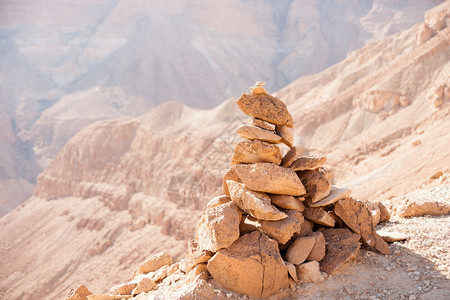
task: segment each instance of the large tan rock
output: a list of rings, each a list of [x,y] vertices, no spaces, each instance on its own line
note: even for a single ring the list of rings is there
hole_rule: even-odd
[[[324,281],[325,279],[320,270],[320,266],[318,262],[316,261],[310,261],[297,266],[296,265],[297,274],[298,278],[303,282],[310,282],[319,283]]]
[[[335,203],[334,211],[337,216],[345,222],[345,224],[355,232],[361,235],[364,242],[370,246],[374,247],[383,254],[389,254],[390,252],[386,242],[378,236],[375,230],[371,214],[367,206],[363,202],[355,200],[351,198],[344,198]]]
[[[231,180],[237,182],[242,182],[236,172],[236,169],[234,164],[225,174],[223,177],[222,184],[222,188],[224,195],[230,197],[230,194],[228,189],[227,180]]]
[[[131,295],[135,296],[136,295],[141,293],[148,292],[156,288],[156,282],[146,277],[144,277],[137,283],[136,287],[132,290]]]
[[[282,140],[282,141],[286,146],[291,147],[293,146],[294,141],[294,137],[292,133],[291,129],[285,126],[277,126],[279,125],[275,126],[275,131],[277,135],[281,136]]]
[[[281,143],[282,139],[280,136],[271,131],[263,129],[259,127],[248,125],[242,125],[240,126],[239,126],[236,132],[243,138],[249,140],[259,140],[273,144],[276,144]]]
[[[132,291],[136,288],[137,284],[138,283],[130,282],[129,283],[121,284],[115,286],[110,289],[109,294],[128,295],[132,295]]]
[[[153,272],[166,265],[171,265],[172,263],[172,258],[168,252],[166,251],[162,251],[158,253],[157,253],[141,264],[138,267],[134,272],[135,276],[139,274],[146,274],[150,272]]]
[[[341,188],[337,186],[332,186],[331,191],[329,195],[323,199],[314,203],[311,200],[307,199],[307,202],[310,207],[317,207],[326,206],[334,203],[341,199],[348,197],[350,197],[351,191],[350,189],[345,188]]]
[[[405,234],[400,232],[391,232],[383,230],[377,230],[377,234],[385,241],[389,243],[390,243],[398,241],[403,241],[408,239],[409,238],[408,235]]]
[[[306,260],[311,261],[321,261],[325,255],[326,249],[326,242],[322,232],[317,231],[310,234],[309,236],[313,236],[315,239],[314,245],[309,255]]]
[[[240,109],[246,114],[254,117],[268,122],[272,124],[277,125],[286,126],[292,128],[293,126],[293,121],[292,117],[288,111],[286,105],[282,101],[275,97],[269,95],[263,94],[242,94],[240,98],[236,102]]]
[[[321,200],[330,195],[332,187],[331,183],[332,173],[328,169],[320,168],[319,169],[307,171],[297,172],[297,173],[305,188],[307,192],[308,197],[313,204]]]
[[[305,236],[303,237],[299,237],[293,241],[287,250],[285,257],[287,261],[295,265],[301,264],[306,260],[310,253],[314,245],[315,241],[315,236]]]
[[[275,130],[275,126],[264,121],[253,117],[250,117],[248,120],[248,124],[250,125],[259,127],[266,130],[273,131]]]
[[[287,216],[285,219],[277,221],[259,221],[259,226],[257,227],[261,232],[274,239],[281,244],[285,244],[291,239],[293,235],[299,233],[304,219],[301,213],[297,211],[291,210],[284,211]]]
[[[270,196],[272,203],[278,207],[286,209],[295,210],[300,212],[304,211],[305,207],[305,206],[302,201],[298,198],[293,196],[285,195],[270,195]]]
[[[93,294],[83,285],[81,285],[77,287],[70,290],[67,295],[66,294],[65,300],[86,300],[88,295],[89,295]]]
[[[198,241],[198,245],[200,249],[207,250],[214,252],[220,249],[230,246],[233,242],[239,238],[239,226],[241,219],[241,213],[237,206],[232,201],[212,208],[208,208],[205,212],[202,213],[200,220],[197,226],[196,234],[196,238]]]
[[[445,199],[407,198],[406,198],[404,202],[398,205],[402,205],[398,210],[398,212],[401,217],[415,217],[429,215],[433,216],[446,215],[450,215],[450,201],[445,201]]]
[[[306,207],[304,212],[303,213],[304,217],[309,220],[317,224],[318,224],[330,227],[334,227],[335,223],[335,219],[331,216],[325,210],[320,207]]]
[[[264,298],[269,296],[280,289],[288,286],[288,272],[279,252],[277,242],[269,238],[258,231],[254,231],[241,237],[228,248],[219,250],[208,262],[208,270],[211,275],[219,284],[228,289],[238,293],[257,298]]]
[[[323,166],[324,165],[326,161],[326,157],[322,156],[314,155],[306,155],[298,157],[294,160],[290,166],[290,168],[294,170],[294,171],[298,171],[313,170]]]
[[[193,239],[188,242],[188,248],[186,252],[185,258],[181,264],[180,262],[180,267],[179,267],[183,272],[187,273],[198,264],[202,263],[206,263],[213,255],[212,251],[205,250],[201,248],[196,240]]]
[[[238,207],[246,212],[253,217],[260,220],[264,220],[275,221],[283,219],[287,217],[287,215],[279,210],[274,206],[270,204],[270,198],[267,194],[253,191],[248,189],[244,184],[236,182],[231,180],[227,180],[227,183],[230,194],[232,200]]]
[[[305,152],[305,148],[304,148],[300,146],[295,146],[291,148],[290,149],[285,155],[282,160],[281,165],[285,167],[289,167],[292,163],[293,161],[299,157]]]
[[[281,155],[280,150],[278,146],[257,140],[252,141],[242,141],[237,144],[234,151],[232,158],[231,165],[243,163],[247,164],[263,162],[268,162],[273,163],[279,165],[281,162]]]
[[[331,274],[339,268],[343,264],[353,257],[358,251],[360,247],[359,238],[360,240],[360,235],[353,233],[349,230],[344,228],[334,229],[336,228],[330,228],[322,231],[326,241],[326,255],[322,260],[320,264],[320,268],[322,272],[326,272],[327,274]]]
[[[298,196],[305,194],[306,190],[295,172],[288,168],[285,168],[272,163],[256,163],[254,164],[242,164],[236,165],[236,171],[239,177],[245,186],[254,191],[265,192],[275,194],[280,194]]]

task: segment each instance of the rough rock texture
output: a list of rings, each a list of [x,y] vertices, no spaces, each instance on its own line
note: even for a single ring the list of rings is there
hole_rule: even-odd
[[[293,146],[294,142],[294,137],[292,132],[291,129],[285,126],[277,126],[279,125],[275,126],[275,131],[277,135],[281,136],[282,140],[282,141],[286,146],[291,147]]]
[[[302,225],[302,227],[299,236],[305,236],[310,235],[313,231],[314,223],[306,219],[305,219]]]
[[[228,187],[232,201],[241,209],[245,211],[255,218],[262,220],[269,220],[274,221],[283,219],[287,217],[287,215],[279,210],[274,206],[270,204],[270,198],[267,194],[253,191],[245,187],[245,185],[231,180],[227,180]]]
[[[147,273],[156,271],[160,268],[166,265],[171,265],[172,263],[172,258],[168,252],[166,251],[161,251],[139,265],[138,267],[134,272],[135,276],[139,274],[147,274]]]
[[[219,250],[208,263],[208,270],[212,277],[221,285],[230,290],[253,297],[260,298],[267,297],[282,288],[288,286],[288,274],[287,269],[279,253],[277,242],[267,237],[258,231],[254,231],[241,237],[234,243],[226,249]]]
[[[304,212],[303,213],[304,217],[309,220],[317,224],[323,225],[325,226],[332,227],[336,224],[334,218],[329,215],[329,213],[324,210],[320,207],[314,207],[316,208],[310,207],[306,207]]]
[[[213,208],[220,205],[224,204],[231,201],[231,200],[228,196],[222,195],[221,196],[217,196],[212,199],[207,203],[206,208]]]
[[[284,211],[287,216],[285,219],[277,221],[260,221],[259,223],[258,230],[265,234],[269,237],[276,240],[279,244],[285,244],[291,239],[293,235],[299,233],[304,219],[301,213],[296,211],[290,210]]]
[[[275,194],[280,194],[298,196],[303,195],[305,191],[304,187],[300,180],[293,170],[270,163],[257,163],[255,164],[244,164],[236,165],[236,171],[239,177],[248,188],[255,191],[264,192]]]
[[[289,167],[295,159],[296,159],[302,155],[305,151],[305,150],[303,147],[299,146],[295,146],[291,148],[290,149],[285,155],[282,160],[281,165],[285,167]]]
[[[315,170],[298,172],[297,173],[303,184],[307,192],[308,197],[313,204],[321,200],[330,195],[332,187],[331,183],[332,175],[331,171],[323,168],[320,168]]]
[[[391,216],[389,211],[387,207],[381,202],[377,202],[378,207],[380,211],[380,223],[388,222],[390,220]]]
[[[321,260],[320,267],[321,271],[331,275],[336,270],[343,264],[354,256],[360,247],[359,238],[360,240],[360,235],[351,232],[350,230],[342,228],[343,229],[337,229],[332,228],[322,231],[326,241],[326,253],[325,257]]]
[[[188,242],[188,248],[183,263],[180,263],[179,267],[183,272],[187,273],[198,264],[202,263],[206,263],[213,255],[214,254],[210,251],[200,248],[198,241],[197,241],[193,239]]]
[[[138,283],[126,283],[124,284],[120,284],[115,286],[110,289],[109,293],[115,295],[113,294],[126,295],[132,295],[132,291],[136,288],[137,284]]]
[[[88,299],[85,297],[91,294],[93,294],[83,285],[81,285],[76,288],[70,290],[66,296],[65,300],[83,300]]]
[[[238,164],[242,163],[247,164],[266,162],[273,163],[279,165],[281,162],[281,156],[280,149],[275,145],[263,142],[258,140],[252,141],[242,141],[237,144],[234,151],[232,158],[231,164]]]
[[[304,211],[305,207],[305,206],[302,201],[298,198],[293,196],[285,195],[271,195],[269,196],[273,204],[281,208],[299,211],[300,212]]]
[[[399,211],[399,215],[403,217],[416,217],[428,215],[436,216],[441,215],[446,215],[450,214],[450,204],[443,201],[428,201],[424,199],[415,199],[412,201],[408,201],[402,204],[402,208]]]
[[[248,124],[250,125],[259,127],[266,130],[273,131],[275,130],[275,126],[264,121],[253,117],[250,117],[248,120]]]
[[[297,266],[296,265],[297,274],[298,278],[303,282],[310,282],[319,283],[325,280],[320,270],[320,266],[318,262],[316,261],[310,261]]]
[[[231,166],[231,167],[224,175],[222,181],[222,190],[224,194],[225,195],[229,197],[230,197],[230,194],[227,183],[227,180],[230,180],[241,183],[242,182],[237,174],[235,166]]]
[[[326,206],[334,203],[339,200],[350,196],[351,192],[351,190],[347,188],[341,188],[337,186],[332,186],[331,191],[329,195],[323,199],[314,203],[310,200],[308,198],[307,202],[310,207],[315,207]]]
[[[310,253],[313,248],[315,241],[315,236],[305,236],[303,237],[299,237],[294,240],[287,250],[285,256],[287,261],[295,265],[301,264],[306,260]]]
[[[240,98],[236,102],[241,110],[246,114],[254,117],[268,122],[272,124],[285,126],[293,128],[293,122],[292,117],[288,111],[285,104],[277,98],[269,95],[261,94],[242,94]]]
[[[321,261],[325,255],[326,247],[326,242],[322,232],[317,231],[310,234],[309,236],[313,236],[315,239],[314,245],[309,255],[306,260],[311,261]]]
[[[370,246],[374,247],[382,253],[385,254],[391,254],[387,245],[377,234],[374,227],[371,214],[367,206],[363,202],[357,201],[351,198],[342,199],[335,203],[334,211],[345,223],[348,226],[355,232],[361,235],[362,239],[366,243]]]
[[[144,277],[145,278],[142,278],[133,290],[131,294],[133,296],[141,293],[148,292],[152,290],[156,287],[156,282],[148,278]]]
[[[220,249],[228,247],[230,245],[239,238],[239,226],[241,219],[241,213],[235,203],[230,202],[212,208],[208,208],[201,216],[201,218],[197,226],[197,230],[196,239],[198,240],[199,248],[205,250],[215,252]]]
[[[268,143],[277,144],[281,142],[282,138],[276,134],[274,132],[263,129],[259,127],[248,125],[242,125],[237,129],[237,133],[243,138],[249,140],[260,140]]]
[[[324,156],[310,155],[304,155],[306,156],[301,156],[295,159],[289,167],[295,171],[298,171],[313,170],[323,166],[326,162],[326,157]]]

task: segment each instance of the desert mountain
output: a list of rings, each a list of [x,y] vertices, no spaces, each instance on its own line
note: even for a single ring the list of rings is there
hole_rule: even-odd
[[[26,171],[8,175],[0,181],[2,211],[6,211],[22,202],[31,195],[30,190],[38,175],[76,132],[96,121],[124,116],[137,116],[166,101],[177,101],[197,108],[211,108],[247,89],[249,84],[259,80],[270,82],[273,90],[278,90],[299,77],[316,73],[342,60],[348,52],[360,48],[366,43],[408,28],[423,19],[423,12],[441,1],[309,1],[290,1],[260,2],[236,1],[232,3],[217,1],[141,1],[135,0],[59,1],[58,2],[23,1],[1,1],[0,9],[0,110],[7,114],[17,143],[11,145],[20,156],[13,158],[13,168]],[[7,168],[9,156],[1,156],[0,165]],[[13,192],[12,186],[16,186],[22,193]]]
[[[60,299],[69,288],[82,282],[99,291],[105,290],[114,284],[128,280],[132,269],[152,253],[166,249],[176,258],[180,258],[185,248],[185,240],[193,236],[200,211],[208,200],[221,193],[221,178],[227,169],[236,138],[235,129],[247,119],[238,111],[233,98],[210,110],[193,109],[176,102],[166,102],[140,117],[106,120],[90,125],[72,138],[39,177],[33,197],[0,220],[1,291],[12,298],[35,299]],[[318,74],[301,78],[276,93],[288,106],[294,117],[296,143],[314,152],[326,154],[337,184],[352,187],[354,198],[383,201],[429,185],[446,184],[445,177],[430,182],[430,178],[438,171],[449,173],[449,81],[450,67],[448,1],[425,14],[425,21],[405,31],[383,38],[349,54],[343,61]]]

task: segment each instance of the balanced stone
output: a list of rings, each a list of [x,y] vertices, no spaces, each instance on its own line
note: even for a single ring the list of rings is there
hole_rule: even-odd
[[[289,167],[293,162],[293,161],[299,157],[305,152],[305,148],[304,148],[300,146],[296,146],[291,148],[290,149],[285,155],[282,160],[281,165],[285,167]]]
[[[224,195],[230,197],[229,188],[228,190],[227,180],[230,180],[241,183],[242,182],[237,174],[236,169],[234,164],[225,174],[223,177],[222,184],[222,188]]]
[[[266,298],[280,289],[288,286],[288,272],[279,252],[277,242],[257,231],[241,236],[235,243],[226,249],[219,250],[208,262],[208,271],[215,280],[226,289],[252,297],[259,298]]]
[[[326,211],[319,207],[317,208],[310,207],[306,207],[304,212],[303,213],[305,218],[317,224],[323,225],[325,226],[332,227],[335,225],[335,221],[333,217],[329,215]]]
[[[285,244],[291,239],[293,235],[300,232],[302,224],[304,219],[301,213],[293,210],[287,210],[283,212],[288,216],[285,219],[277,221],[259,221],[258,231],[259,230],[271,238],[275,239],[280,244]]]
[[[239,177],[248,188],[255,191],[264,192],[275,194],[281,194],[297,196],[305,194],[306,190],[298,177],[294,171],[288,168],[285,168],[272,163],[257,163],[253,164],[240,164],[236,165],[236,171]]]
[[[144,262],[140,264],[136,270],[134,271],[134,275],[142,274],[146,274],[150,272],[153,272],[166,265],[171,265],[172,263],[172,259],[170,255],[167,251],[162,251],[154,255]]]
[[[304,212],[305,207],[302,201],[298,198],[293,196],[285,195],[270,195],[270,196],[272,203],[278,207],[286,209],[295,210],[300,212]]]
[[[312,233],[309,235],[315,237],[315,242],[313,247],[308,257],[307,258],[308,261],[321,261],[325,255],[326,247],[326,242],[324,237],[322,233],[318,231]]]
[[[227,183],[230,194],[231,200],[240,208],[245,211],[252,216],[258,219],[262,220],[266,220],[275,221],[283,219],[287,217],[287,215],[279,210],[274,206],[270,204],[270,198],[267,194],[253,191],[248,189],[245,185],[231,180],[227,180]]]
[[[297,173],[303,184],[307,192],[309,198],[312,203],[318,202],[318,201],[323,199],[329,195],[331,191],[332,187],[330,180],[331,180],[332,176],[331,172],[327,169],[321,168],[316,169],[308,171],[298,172]]]
[[[282,138],[278,135],[271,131],[263,129],[259,127],[248,125],[240,125],[242,126],[238,127],[237,132],[242,138],[249,140],[259,140],[270,143],[275,144],[282,142]]]
[[[306,236],[304,237],[299,237],[293,241],[287,250],[285,256],[287,261],[295,265],[299,265],[305,261],[309,255],[314,245],[315,241],[315,236]]]
[[[285,126],[277,126],[279,125],[275,126],[275,132],[282,138],[282,142],[289,147],[293,147],[292,146],[294,142],[294,137],[291,131],[292,130]]]
[[[326,161],[326,157],[322,156],[312,155],[304,155],[306,156],[301,156],[294,160],[290,166],[294,171],[298,171],[313,170],[323,166],[324,165]]]
[[[275,130],[275,126],[264,121],[253,117],[250,117],[248,120],[248,124],[251,125],[259,127],[266,130],[273,131]]]
[[[242,141],[237,144],[234,151],[232,158],[231,164],[247,163],[270,162],[279,165],[281,162],[281,156],[280,149],[275,145],[260,141],[261,140],[255,140],[253,141]]]
[[[256,118],[261,119],[270,123],[276,125],[286,126],[292,128],[293,126],[293,121],[292,117],[288,111],[286,105],[282,101],[277,98],[270,95],[264,94],[242,94],[240,98],[236,102],[240,109],[246,114],[252,116]]]
[[[311,207],[315,207],[326,206],[334,203],[342,199],[350,196],[351,192],[351,190],[346,188],[341,188],[337,186],[331,186],[331,191],[329,195],[323,199],[314,203],[310,200],[307,200],[308,205]]]

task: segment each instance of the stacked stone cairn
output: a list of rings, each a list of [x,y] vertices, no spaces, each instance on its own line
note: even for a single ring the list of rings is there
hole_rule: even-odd
[[[247,124],[239,127],[236,132],[244,139],[236,145],[229,170],[223,177],[223,195],[215,198],[209,202],[198,223],[195,238],[189,242],[185,258],[174,265],[167,252],[159,253],[140,265],[134,274],[133,280],[126,284],[114,287],[108,295],[126,298],[155,289],[164,278],[176,281],[183,277],[191,280],[201,278],[206,280],[211,277],[223,288],[255,298],[265,298],[286,287],[295,287],[297,282],[322,282],[327,274],[331,274],[354,256],[360,248],[361,243],[384,254],[389,254],[388,244],[376,233],[374,226],[380,221],[389,220],[389,214],[384,206],[373,205],[350,198],[350,190],[332,185],[332,173],[324,165],[327,159],[322,156],[305,154],[303,148],[293,146],[293,120],[284,103],[266,92],[261,82],[257,82],[249,94],[242,94],[237,103],[240,109],[250,117]],[[286,145],[289,150],[282,156],[279,143]],[[86,299],[98,299],[91,295]]]

